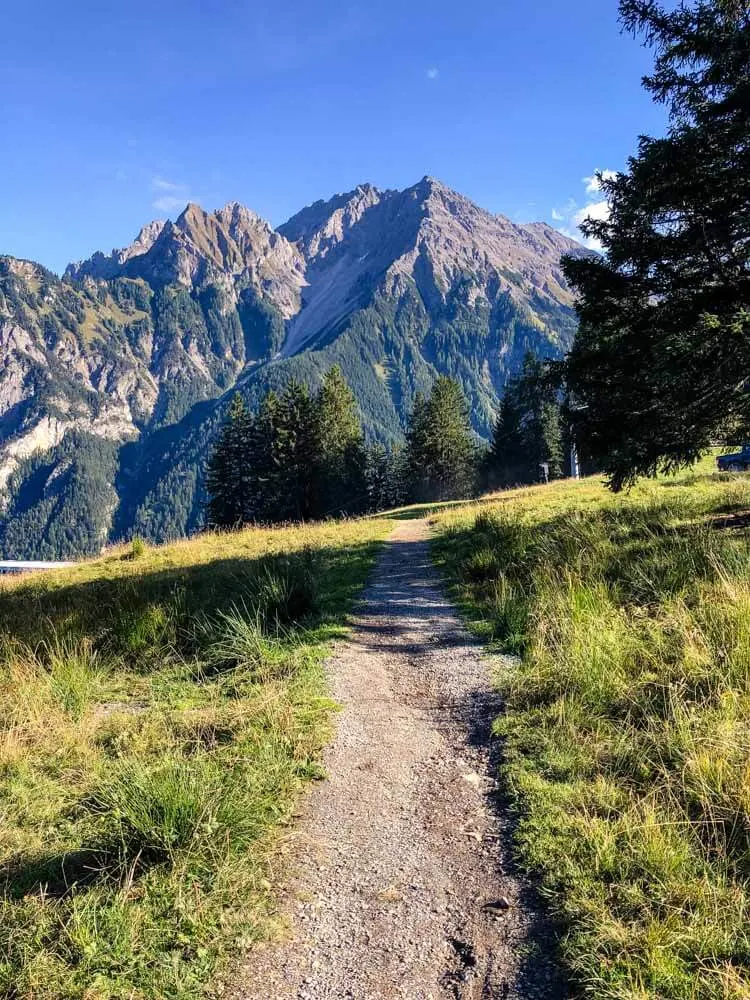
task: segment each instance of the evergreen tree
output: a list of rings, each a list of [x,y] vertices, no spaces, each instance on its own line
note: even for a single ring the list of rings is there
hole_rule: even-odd
[[[316,515],[316,481],[317,429],[316,401],[312,398],[307,387],[295,380],[291,380],[287,385],[279,401],[275,438],[272,444],[273,490],[272,502],[276,510],[269,510],[269,520],[280,521],[307,521]]]
[[[510,486],[528,481],[528,464],[524,444],[522,422],[522,413],[512,383],[509,383],[500,404],[494,426],[490,447],[484,458],[483,465],[483,485],[489,490]]]
[[[548,367],[530,351],[525,357],[521,373],[508,383],[496,418],[491,445],[484,462],[484,481],[488,488],[538,482],[542,477],[542,464],[547,464],[549,479],[563,476],[563,446],[561,426],[561,408],[555,383]]]
[[[518,381],[520,405],[523,413],[523,436],[532,482],[541,479],[541,463],[547,464],[549,478],[560,478],[563,473],[563,454],[558,391],[544,362],[530,351],[525,357],[521,375]]]
[[[671,121],[665,138],[642,137],[627,172],[601,182],[611,208],[608,220],[586,222],[584,231],[601,242],[607,256],[566,259],[563,269],[578,294],[580,327],[563,372],[573,397],[577,440],[608,474],[611,486],[617,490],[641,475],[671,470],[695,460],[728,425],[750,429],[750,48],[750,6],[746,0],[706,0],[666,6],[653,0],[620,0],[621,19],[626,29],[643,35],[656,52],[654,73],[643,81],[656,100],[667,105]]]
[[[233,398],[228,414],[208,463],[206,481],[206,490],[209,498],[207,506],[207,523],[209,527],[222,528],[236,527],[248,522],[251,516],[251,479],[248,449],[252,419],[239,392]]]
[[[417,395],[407,435],[407,463],[410,491],[415,501],[435,501],[459,498],[472,495],[476,488],[477,444],[470,423],[468,406],[458,383],[445,376],[439,376],[434,383],[430,397],[426,400],[421,395]]]
[[[270,390],[262,400],[252,427],[251,440],[246,457],[251,464],[249,476],[251,485],[250,496],[253,520],[264,524],[285,519],[279,516],[280,510],[286,512],[288,497],[284,496],[285,484],[283,480],[283,457],[279,453],[279,428],[281,421],[282,404],[276,393]]]
[[[234,399],[209,461],[206,488],[209,495],[207,522],[210,526],[231,527],[251,523],[277,523],[357,513],[399,504],[403,499],[403,457],[366,449],[354,398],[338,367],[328,371],[320,390],[314,397],[302,383],[291,380],[280,396],[270,391],[261,401],[256,417],[249,414],[239,394]]]
[[[376,512],[396,508],[406,503],[408,494],[406,483],[405,461],[405,451],[401,448],[388,451],[380,445],[375,444],[367,450],[366,462],[367,512]]]
[[[362,428],[354,396],[345,380],[339,366],[334,366],[327,373],[316,399],[316,430],[317,438],[315,447],[316,481],[316,515],[323,517],[345,512],[354,513],[364,510],[367,502],[367,470]]]

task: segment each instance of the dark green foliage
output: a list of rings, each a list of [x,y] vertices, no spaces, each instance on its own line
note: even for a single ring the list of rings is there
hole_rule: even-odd
[[[276,354],[282,345],[285,334],[285,327],[282,315],[273,305],[265,301],[251,288],[246,288],[241,294],[237,309],[238,314],[245,338],[245,358],[254,362],[268,360]]]
[[[251,419],[241,395],[236,394],[230,407],[227,421],[221,430],[207,469],[206,488],[210,498],[207,510],[207,521],[210,526],[238,526],[244,523],[249,505],[249,493],[250,487],[247,460],[248,439],[251,427]]]
[[[105,299],[107,289],[123,311],[128,312],[136,310],[150,312],[153,295],[151,288],[142,280],[135,280],[123,277],[114,279],[105,285],[98,286],[98,292]]]
[[[271,390],[262,400],[256,415],[250,415],[240,395],[236,396],[207,466],[206,489],[208,494],[207,523],[212,527],[231,527],[251,523],[277,523],[318,519],[336,515],[360,513],[368,508],[368,470],[361,426],[352,393],[336,366],[326,374],[321,389],[314,395],[297,380],[291,380],[279,396]]]
[[[344,379],[340,367],[334,366],[326,375],[316,401],[317,440],[315,446],[319,494],[316,499],[319,513],[329,516],[344,512],[354,513],[363,510],[367,504],[366,459],[361,422],[353,393]]]
[[[416,502],[439,501],[471,496],[476,488],[477,443],[471,428],[468,406],[459,384],[445,375],[436,379],[429,397],[417,396],[407,435],[407,471],[410,497]]]
[[[483,461],[483,481],[490,490],[499,487],[543,481],[542,462],[547,465],[549,479],[562,477],[563,471],[563,448],[561,426],[561,408],[558,398],[558,391],[548,369],[540,359],[529,352],[524,360],[522,372],[508,383],[495,423],[491,445]]]
[[[113,486],[117,457],[117,444],[83,433],[75,432],[66,436],[58,447],[27,460],[14,475],[9,485],[10,502],[0,522],[0,548],[4,558],[49,559],[65,559],[98,554],[106,542],[117,495]]]
[[[267,516],[276,513],[272,520],[307,520],[315,516],[315,473],[317,449],[317,416],[315,402],[306,386],[293,380],[289,384],[281,398],[276,423],[276,436],[272,453],[274,461],[270,470],[272,489],[271,508],[263,520],[272,519]]]
[[[564,371],[576,404],[577,436],[587,452],[599,460],[615,490],[639,477],[691,463],[728,426],[750,428],[750,239],[750,10],[743,0],[712,0],[666,9],[651,0],[621,0],[620,11],[625,29],[643,35],[656,52],[655,72],[644,81],[649,92],[670,110],[670,126],[664,139],[642,138],[626,172],[602,183],[611,207],[610,220],[586,223],[587,234],[601,240],[607,258],[567,260],[564,272],[579,294],[580,329]]]
[[[217,393],[207,376],[196,371],[183,363],[184,352],[193,345],[204,358],[210,351],[210,337],[205,317],[199,303],[184,289],[165,287],[157,292],[154,302],[154,320],[157,333],[154,343],[153,363],[159,368],[170,370],[170,377],[161,384],[159,397],[152,419],[152,426],[158,427],[179,421],[195,403]]]
[[[368,513],[393,509],[408,503],[408,477],[406,463],[406,452],[404,448],[395,448],[389,451],[380,445],[373,445],[366,451],[366,477],[368,502],[367,507]]]

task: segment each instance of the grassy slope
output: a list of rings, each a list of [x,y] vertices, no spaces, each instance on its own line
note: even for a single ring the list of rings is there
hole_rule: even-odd
[[[538,873],[564,928],[563,953],[582,992],[592,997],[673,1000],[750,997],[750,538],[741,514],[750,510],[750,480],[714,475],[709,460],[693,474],[646,484],[615,498],[594,480],[516,491],[480,505],[436,514],[438,557],[482,635],[496,648],[521,654],[517,665],[504,669],[499,680],[507,702],[496,728],[504,742],[503,782],[518,811],[517,846],[525,865]]]
[[[318,753],[330,730],[330,710],[321,663],[328,641],[342,633],[346,613],[371,566],[379,543],[391,529],[388,521],[362,521],[204,537],[156,549],[135,545],[63,573],[2,581],[0,588],[0,810],[0,854],[4,883],[0,917],[0,996],[41,999],[167,998],[180,1000],[199,996],[231,951],[269,932],[274,890],[274,841],[303,783],[319,775]]]

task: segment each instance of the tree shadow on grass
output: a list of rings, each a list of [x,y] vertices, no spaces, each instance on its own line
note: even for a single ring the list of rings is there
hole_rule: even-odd
[[[91,641],[94,645],[136,661],[150,649],[167,646],[187,655],[196,651],[196,624],[204,618],[236,608],[263,615],[260,594],[269,574],[283,574],[307,561],[311,566],[312,608],[306,608],[299,622],[294,615],[280,624],[290,627],[299,624],[322,632],[342,625],[381,543],[374,541],[334,548],[274,555],[224,557],[196,564],[154,569],[145,561],[137,575],[117,573],[117,564],[101,563],[101,573],[96,578],[69,582],[34,577],[23,581],[20,585],[0,591],[0,631],[32,648],[62,636]]]

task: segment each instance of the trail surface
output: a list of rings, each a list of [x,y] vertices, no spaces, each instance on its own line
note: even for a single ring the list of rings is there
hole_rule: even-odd
[[[253,950],[238,997],[248,1000],[319,1000],[323,998],[437,1000],[487,998],[562,998],[565,994],[546,955],[545,936],[528,893],[517,877],[503,870],[507,863],[504,824],[495,804],[490,726],[498,707],[491,688],[487,664],[444,595],[430,558],[425,521],[401,523],[391,536],[366,591],[350,637],[329,664],[332,692],[343,707],[325,762],[328,778],[307,797],[294,843],[293,878],[285,904],[290,930],[288,940]]]

